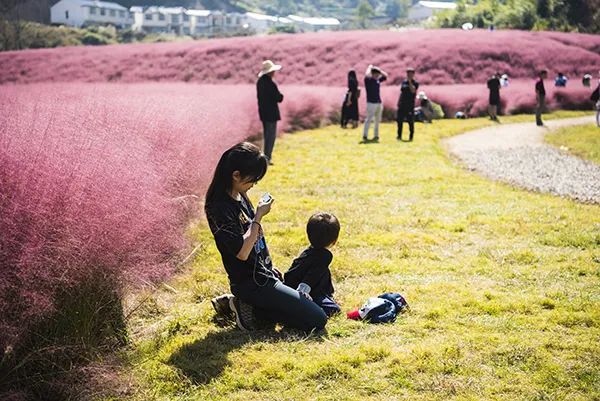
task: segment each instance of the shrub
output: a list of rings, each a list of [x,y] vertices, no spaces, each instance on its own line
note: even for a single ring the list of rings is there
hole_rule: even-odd
[[[125,340],[121,296],[126,285],[141,285],[162,280],[172,273],[186,247],[183,234],[191,215],[178,198],[193,194],[201,196],[219,155],[224,148],[247,137],[249,116],[244,106],[250,98],[241,97],[235,87],[195,88],[181,84],[168,87],[153,85],[136,86],[79,84],[75,85],[36,85],[23,90],[19,86],[4,87],[0,95],[0,223],[0,338],[0,394],[6,389],[23,390],[32,394],[45,394],[51,399],[63,399],[63,375],[102,346]],[[228,119],[222,119],[222,104],[229,105]],[[166,93],[169,97],[168,104],[162,101]]]
[[[105,45],[109,43],[108,39],[102,35],[91,32],[88,32],[83,36],[81,40],[82,44],[87,45]]]
[[[436,85],[485,83],[491,73],[497,71],[509,73],[512,79],[533,79],[541,66],[552,70],[551,74],[561,71],[573,78],[597,71],[600,60],[600,36],[594,35],[547,32],[500,31],[490,32],[481,30],[469,31],[444,29],[403,32],[375,31],[335,32],[222,39],[154,44],[142,44],[99,47],[95,49],[71,48],[36,50],[0,54],[0,82],[21,82],[76,81],[99,82],[106,81],[105,65],[127,66],[122,78],[123,82],[180,81],[184,72],[193,65],[195,72],[192,82],[219,84],[253,84],[262,60],[269,58],[285,66],[277,78],[282,84],[292,84],[340,86],[345,85],[347,69],[354,68],[361,76],[369,63],[380,64],[390,75],[390,83],[399,84],[408,65],[417,68],[417,77],[422,84]],[[19,76],[19,70],[25,64],[32,72],[25,78]]]

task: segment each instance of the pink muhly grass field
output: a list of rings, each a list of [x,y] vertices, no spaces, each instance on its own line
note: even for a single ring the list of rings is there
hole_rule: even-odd
[[[0,213],[0,254],[5,268],[0,271],[0,348],[17,341],[22,332],[54,311],[54,298],[58,290],[100,277],[115,284],[117,292],[128,283],[136,284],[163,279],[171,273],[185,246],[183,234],[191,212],[196,211],[220,154],[232,144],[251,137],[260,137],[261,127],[258,118],[254,85],[203,85],[179,83],[111,84],[64,83],[57,84],[5,85],[0,92]],[[284,97],[280,132],[316,127],[323,123],[336,121],[346,88],[280,84]],[[486,112],[488,94],[485,84],[425,85],[421,88],[451,116],[458,109],[477,116]],[[506,111],[531,111],[534,106],[533,81],[517,81],[501,92]],[[570,87],[556,92],[549,81],[549,106],[573,108],[588,104],[589,89]],[[383,87],[384,105],[394,110],[400,88],[385,83]],[[360,111],[364,116],[365,94],[360,98]]]
[[[445,85],[455,83],[484,83],[494,71],[506,72],[514,79],[532,79],[540,68],[550,69],[550,78],[560,71],[578,82],[585,73],[597,73],[600,62],[600,36],[574,33],[535,32],[500,30],[492,32],[481,30],[467,31],[446,29],[442,30],[416,30],[399,32],[383,31],[354,31],[207,40],[152,44],[139,44],[93,47],[73,47],[0,53],[0,83],[67,82],[96,82],[119,81],[123,82],[178,81],[218,84],[254,84],[261,61],[268,58],[282,64],[284,68],[279,78],[281,83],[344,86],[347,70],[354,67],[361,76],[369,63],[377,64],[390,73],[390,83],[399,84],[407,67],[415,66],[423,84]]]
[[[471,117],[482,116],[486,115],[489,101],[489,92],[485,83],[480,84],[432,85],[422,85],[419,90],[423,90],[432,101],[441,105],[447,117],[453,117],[455,112],[462,111]],[[591,109],[592,103],[589,99],[593,88],[585,88],[578,82],[571,82],[566,88],[555,88],[552,80],[547,80],[545,84],[547,95],[547,105],[549,110],[564,109]],[[502,88],[500,92],[502,105],[501,110],[503,114],[534,113],[536,104],[535,87],[535,80],[522,81],[512,81],[508,87]],[[395,109],[399,94],[399,88],[383,84],[382,85],[382,97],[385,109]]]
[[[192,212],[196,211],[220,154],[232,144],[257,135],[261,131],[253,85],[222,86],[177,84],[73,84],[4,85],[0,94],[0,215],[0,256],[3,268],[0,272],[0,349],[17,343],[20,335],[55,311],[55,298],[59,292],[91,280],[103,280],[114,283],[116,292],[128,283],[137,284],[160,280],[171,274],[185,247],[183,234]],[[337,104],[338,92],[291,86],[286,88],[282,129],[317,127],[326,116],[331,104]]]
[[[191,88],[180,85],[161,86],[155,85],[131,86],[68,84],[3,87],[0,93],[0,222],[0,255],[3,267],[0,271],[0,349],[14,342],[23,331],[54,310],[53,300],[58,290],[101,277],[122,287],[126,282],[138,283],[160,280],[173,271],[174,261],[184,248],[183,233],[190,215],[182,196],[202,194],[202,190],[222,149],[247,137],[249,123],[243,102],[237,101],[237,92],[233,87],[210,91],[210,99],[202,95],[206,88]],[[219,118],[224,102],[230,107],[227,118]]]

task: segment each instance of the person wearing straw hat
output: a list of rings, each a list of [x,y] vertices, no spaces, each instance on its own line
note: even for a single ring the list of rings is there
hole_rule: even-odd
[[[432,123],[433,118],[435,113],[433,106],[431,102],[424,91],[421,91],[416,95],[420,102],[420,105],[417,107],[415,107],[415,120],[420,121],[426,123]]]
[[[258,106],[260,119],[263,123],[264,143],[264,153],[267,157],[270,165],[272,165],[272,154],[276,137],[277,123],[281,118],[278,103],[282,102],[284,97],[279,91],[277,86],[273,79],[276,72],[283,67],[274,63],[270,60],[263,61],[261,70],[258,74],[257,91]]]

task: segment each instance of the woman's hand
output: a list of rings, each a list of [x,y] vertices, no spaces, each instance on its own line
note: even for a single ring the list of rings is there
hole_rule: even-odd
[[[273,271],[279,279],[281,281],[283,281],[283,275],[277,268],[273,267]]]
[[[255,215],[255,221],[260,222],[261,219],[270,212],[274,199],[270,199],[272,200],[268,203],[265,203],[259,202]]]

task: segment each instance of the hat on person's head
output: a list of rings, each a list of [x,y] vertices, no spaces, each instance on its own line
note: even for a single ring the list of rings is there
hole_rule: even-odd
[[[272,72],[280,70],[283,67],[280,65],[278,65],[274,63],[270,60],[267,60],[263,61],[261,70],[258,74],[259,78],[266,74],[268,74]]]
[[[428,99],[425,92],[424,91],[420,91],[417,96],[418,98],[418,99],[422,100],[426,100]]]
[[[415,70],[413,67],[408,67],[406,70],[407,74],[409,72],[413,72],[414,74]]]

